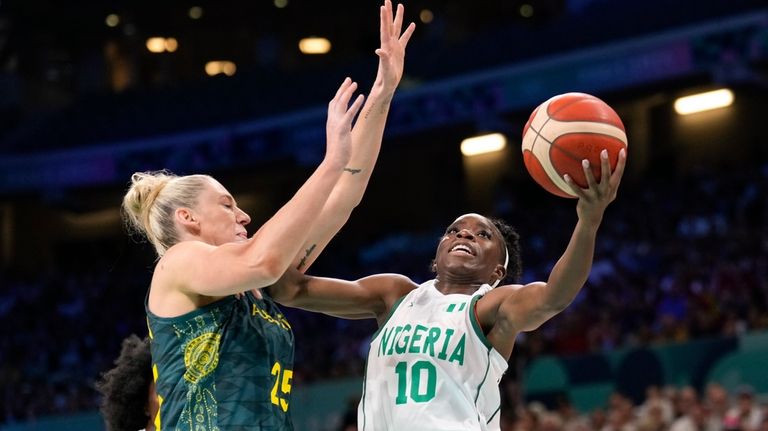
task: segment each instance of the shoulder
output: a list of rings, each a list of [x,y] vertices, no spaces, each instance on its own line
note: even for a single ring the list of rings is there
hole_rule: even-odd
[[[385,306],[385,314],[389,312],[393,305],[401,298],[420,286],[405,275],[390,273],[383,273],[370,276],[360,279],[357,282],[363,289],[373,289],[381,298],[384,302]]]
[[[359,279],[357,282],[361,287],[368,289],[373,289],[387,296],[394,295],[398,298],[417,288],[419,286],[409,278],[401,274],[387,273],[373,275]]]
[[[174,262],[182,260],[193,254],[209,252],[216,247],[198,240],[189,240],[180,242],[172,246],[166,251],[158,262],[158,265],[164,262]]]
[[[477,313],[483,327],[492,327],[496,322],[500,314],[505,312],[503,305],[517,301],[524,293],[528,289],[535,284],[544,284],[540,282],[525,284],[527,285],[515,284],[505,285],[494,288],[477,301]]]
[[[184,303],[188,302],[191,294],[186,287],[188,279],[190,265],[196,265],[202,255],[211,249],[211,245],[198,241],[186,241],[176,244],[168,249],[156,263],[150,289],[150,308],[154,313],[158,306],[158,300],[162,299],[162,303],[169,303],[169,295],[175,297],[181,294],[184,298],[179,298]],[[179,300],[174,300],[170,303],[175,303]]]
[[[206,266],[200,266],[208,262],[213,253],[218,247],[198,240],[186,240],[178,243],[169,248],[158,261],[155,268],[156,276],[158,272],[165,273],[173,277],[174,275],[182,277],[186,276],[191,268],[203,268]]]
[[[503,301],[518,294],[521,290],[525,289],[527,285],[514,284],[510,284],[497,287],[491,290],[482,297],[478,302],[482,301],[490,303],[494,303]]]
[[[153,286],[159,283],[163,285],[176,279],[178,274],[183,274],[183,271],[195,254],[203,252],[203,243],[195,241],[184,241],[176,244],[169,248],[158,260],[155,266],[153,280]]]
[[[361,286],[372,288],[377,288],[386,287],[394,289],[400,289],[406,291],[414,290],[413,289],[419,286],[406,276],[400,274],[390,273],[383,273],[369,276],[362,278],[357,281]]]

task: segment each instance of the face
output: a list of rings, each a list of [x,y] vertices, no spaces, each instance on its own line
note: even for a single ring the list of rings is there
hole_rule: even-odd
[[[503,277],[503,262],[505,250],[504,240],[498,229],[486,218],[477,214],[466,214],[455,220],[446,230],[438,245],[435,261],[438,278],[445,276],[476,283],[490,283]]]
[[[194,226],[197,230],[196,234],[205,242],[214,245],[220,245],[232,242],[241,242],[249,240],[245,227],[250,221],[250,217],[238,207],[233,197],[221,184],[214,180],[209,180],[207,185],[200,194],[196,207],[192,209],[191,214],[194,219]]]

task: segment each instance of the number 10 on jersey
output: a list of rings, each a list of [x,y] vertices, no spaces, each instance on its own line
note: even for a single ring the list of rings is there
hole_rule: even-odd
[[[396,405],[407,404],[409,396],[412,402],[421,403],[430,401],[435,395],[437,374],[435,366],[430,362],[421,360],[416,362],[409,368],[407,362],[403,361],[397,363],[395,370],[398,380],[398,390],[396,400]]]

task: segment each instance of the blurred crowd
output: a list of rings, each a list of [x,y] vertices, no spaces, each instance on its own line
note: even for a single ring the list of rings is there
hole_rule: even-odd
[[[559,397],[555,405],[548,407],[539,402],[521,403],[503,413],[501,419],[501,431],[764,431],[768,430],[768,404],[758,398],[751,386],[744,385],[729,394],[723,386],[713,383],[698,391],[690,386],[681,387],[669,386],[648,386],[646,396],[639,404],[618,393],[611,394],[604,406],[588,412],[579,412],[566,396]],[[340,428],[341,431],[357,431],[354,413],[351,406]]]
[[[587,286],[567,310],[532,333],[519,337],[506,381],[505,424],[507,430],[719,430],[723,429],[768,430],[763,418],[767,416],[748,387],[731,395],[717,387],[649,389],[647,400],[639,406],[615,393],[602,408],[585,416],[577,414],[565,399],[556,410],[524,402],[524,396],[510,389],[529,360],[543,354],[571,355],[609,351],[618,347],[654,345],[714,336],[733,336],[768,326],[768,167],[712,175],[703,172],[680,178],[654,177],[624,184],[616,202],[609,207],[599,234],[594,266]],[[149,246],[128,241],[106,240],[96,243],[62,244],[57,251],[57,266],[30,273],[6,269],[0,276],[0,424],[57,414],[94,410],[100,401],[92,385],[100,373],[111,367],[123,338],[132,333],[146,336],[143,303],[154,257]],[[362,375],[370,335],[377,329],[373,320],[347,321],[288,308],[285,312],[296,333],[296,385],[337,377]],[[525,191],[514,183],[501,183],[493,212],[518,228],[522,239],[524,272],[522,282],[544,279],[566,245],[576,218],[573,201],[553,198],[544,205],[531,205]],[[363,248],[346,250],[341,242],[328,251],[335,257],[322,259],[309,271],[319,275],[353,278],[384,271],[403,273],[420,282],[430,277],[428,266],[444,225],[422,232],[387,232]],[[458,214],[446,214],[446,226]]]
[[[539,403],[530,403],[516,409],[515,414],[505,422],[501,430],[524,431],[587,431],[591,430],[608,431],[725,431],[729,430],[754,431],[768,430],[768,405],[759,402],[750,386],[741,387],[731,394],[718,384],[709,384],[701,392],[689,386],[679,388],[670,386],[662,388],[655,386],[648,387],[645,400],[639,405],[633,404],[631,400],[617,393],[611,395],[605,406],[584,414],[577,412],[566,398],[561,399],[555,408],[549,409]]]

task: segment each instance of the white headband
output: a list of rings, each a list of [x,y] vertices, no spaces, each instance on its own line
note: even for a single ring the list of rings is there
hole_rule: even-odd
[[[505,271],[507,270],[509,259],[509,253],[505,243],[505,258],[504,267]],[[502,278],[495,281],[491,286],[491,288],[494,288],[498,286],[501,281],[504,277],[502,277]]]

